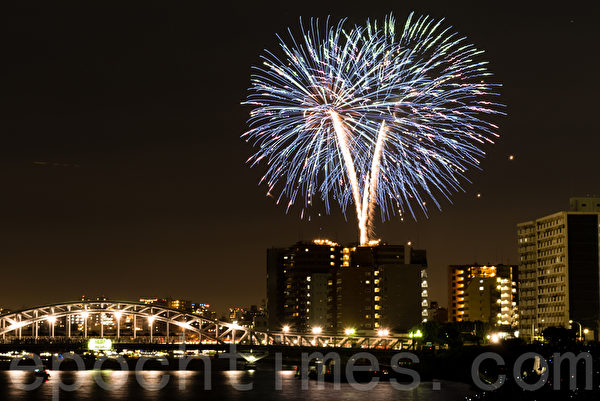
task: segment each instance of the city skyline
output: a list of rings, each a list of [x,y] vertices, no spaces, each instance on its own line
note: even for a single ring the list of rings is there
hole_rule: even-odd
[[[514,15],[510,9],[499,8],[493,16],[482,6],[428,4],[426,8],[416,3],[400,7],[378,6],[344,8],[344,15],[334,5],[291,10],[273,4],[222,10],[238,31],[207,20],[205,27],[191,22],[193,12],[181,9],[158,10],[130,8],[117,15],[87,5],[80,10],[52,8],[43,16],[23,6],[14,12],[15,18],[2,27],[7,43],[9,82],[3,96],[8,117],[3,120],[2,175],[5,190],[1,203],[3,256],[0,260],[3,282],[10,283],[0,295],[0,305],[11,309],[78,298],[82,293],[129,299],[128,294],[161,294],[210,303],[220,310],[233,304],[250,305],[264,299],[266,248],[322,237],[348,243],[357,237],[350,213],[346,222],[338,209],[311,222],[298,221],[298,210],[288,215],[264,198],[264,188],[257,186],[256,172],[243,165],[252,149],[239,140],[248,110],[238,104],[246,95],[250,68],[264,48],[272,48],[286,26],[297,26],[298,16],[346,16],[358,21],[392,12],[401,20],[411,11],[443,18],[485,50],[499,82],[503,82],[502,99],[508,106],[508,117],[500,120],[501,137],[482,164],[483,172],[475,172],[465,190],[427,220],[422,215],[417,222],[395,220],[377,224],[377,236],[392,244],[412,242],[415,247],[427,249],[433,299],[445,306],[447,265],[470,263],[517,263],[516,224],[566,208],[569,197],[600,193],[594,178],[594,156],[600,140],[588,132],[594,127],[593,82],[581,83],[598,69],[598,54],[591,54],[593,22],[584,10],[547,8]],[[223,33],[216,39],[207,39],[212,30]],[[18,297],[27,288],[27,300]],[[561,102],[569,97],[580,102]],[[81,10],[85,18],[75,18]]]

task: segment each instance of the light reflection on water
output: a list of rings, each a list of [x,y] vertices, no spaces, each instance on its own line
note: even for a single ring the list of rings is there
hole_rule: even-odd
[[[21,387],[34,381],[31,373],[19,371],[0,371],[0,400],[121,400],[126,401],[149,400],[155,401],[180,400],[276,400],[290,401],[311,400],[318,401],[345,400],[376,401],[380,400],[423,401],[462,401],[465,395],[471,393],[469,385],[451,382],[441,382],[441,390],[433,391],[431,382],[424,382],[417,389],[410,391],[401,391],[393,388],[390,383],[384,382],[378,383],[372,391],[360,391],[345,383],[341,384],[341,389],[335,390],[332,383],[325,383],[321,386],[314,380],[309,381],[307,390],[303,390],[299,379],[294,376],[293,371],[278,372],[282,390],[276,390],[274,371],[222,371],[212,372],[208,390],[205,386],[205,377],[203,372],[191,371],[149,371],[127,372],[106,370],[100,371],[60,372],[52,371],[50,379],[34,390],[26,391]],[[59,388],[60,382],[72,387],[74,391],[64,391]],[[253,386],[251,391],[239,391],[240,385]]]

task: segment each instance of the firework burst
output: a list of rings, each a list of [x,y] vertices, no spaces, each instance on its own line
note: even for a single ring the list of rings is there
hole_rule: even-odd
[[[267,52],[263,57],[263,66],[256,67],[246,104],[251,105],[250,128],[243,136],[258,149],[248,160],[253,166],[261,162],[267,163],[267,171],[261,180],[278,202],[286,198],[288,209],[297,202],[302,202],[302,217],[316,196],[321,199],[329,213],[331,199],[338,203],[344,213],[351,202],[356,212],[361,244],[367,244],[373,233],[374,215],[378,206],[382,220],[407,210],[414,216],[415,206],[427,213],[426,198],[440,208],[439,197],[449,199],[450,193],[461,190],[467,169],[477,167],[484,154],[482,145],[493,142],[498,127],[484,117],[501,113],[501,105],[494,101],[498,84],[488,83],[487,61],[480,60],[482,52],[438,21],[425,17],[413,18],[412,13],[397,34],[395,19],[389,15],[380,26],[376,21],[345,29],[345,21],[320,28],[318,20],[312,20],[308,27],[302,26],[302,38],[297,42],[291,33],[288,43],[279,37],[282,55]]]

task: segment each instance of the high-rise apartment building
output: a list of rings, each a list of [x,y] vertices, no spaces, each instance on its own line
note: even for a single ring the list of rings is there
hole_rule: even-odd
[[[597,339],[600,314],[600,273],[599,236],[600,198],[588,198],[570,198],[570,211],[562,211],[530,221],[518,224],[517,229],[520,264],[519,286],[520,330],[521,336],[530,339],[538,335],[546,328],[551,326],[570,327],[572,321],[577,328],[579,324],[593,331]]]
[[[316,240],[311,243],[301,242],[289,248],[269,249],[267,255],[267,304],[269,327],[273,330],[280,330],[282,326],[289,326],[293,331],[308,332],[315,327],[331,332],[340,332],[347,328],[366,331],[386,328],[390,330],[405,331],[427,318],[428,310],[427,276],[425,269],[427,265],[425,252],[400,245],[391,245],[375,242],[368,246],[343,246],[328,240]]]
[[[334,329],[334,307],[332,303],[336,268],[343,263],[342,247],[338,244],[327,240],[316,240],[312,242],[300,242],[288,248],[273,248],[267,250],[267,306],[269,327],[273,330],[278,330],[285,325],[291,327],[296,331],[305,332],[316,326],[329,330]]]
[[[481,321],[506,330],[516,328],[518,323],[517,294],[518,275],[516,267],[507,265],[455,265],[449,266],[449,292],[448,316],[450,322],[473,321]]]

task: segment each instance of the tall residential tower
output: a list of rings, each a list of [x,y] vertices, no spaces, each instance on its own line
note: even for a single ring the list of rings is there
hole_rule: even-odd
[[[520,263],[519,270],[519,286],[520,330],[521,336],[530,339],[541,334],[545,328],[553,326],[563,327],[580,326],[594,331],[594,336],[598,338],[598,328],[600,317],[600,271],[599,236],[600,198],[591,198],[570,198],[570,211],[562,211],[530,221],[518,224],[517,228]]]
[[[357,331],[376,331],[382,329],[398,331],[407,331],[413,326],[427,319],[428,310],[427,265],[425,251],[401,245],[391,245],[374,241],[367,246],[343,245],[322,238],[311,242],[300,242],[288,248],[272,248],[267,251],[267,307],[270,330],[278,331],[285,326],[296,332],[308,332],[317,327],[325,332],[336,333],[351,328]]]
[[[451,265],[448,270],[449,302],[448,314],[450,322],[473,321],[480,321],[508,331],[516,329],[518,323],[517,292],[518,272],[516,266],[502,265],[483,265],[474,264],[470,265]]]

